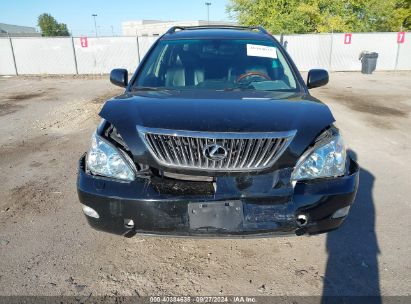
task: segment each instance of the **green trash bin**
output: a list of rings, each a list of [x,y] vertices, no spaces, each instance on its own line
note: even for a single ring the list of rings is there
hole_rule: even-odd
[[[360,55],[359,59],[361,60],[362,66],[361,72],[364,74],[372,74],[373,71],[375,71],[378,57],[378,53],[374,52],[362,52]]]

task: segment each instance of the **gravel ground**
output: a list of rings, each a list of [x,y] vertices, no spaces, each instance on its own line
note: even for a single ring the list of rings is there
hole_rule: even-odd
[[[411,295],[411,231],[408,220],[411,209],[411,201],[409,193],[411,172],[411,72],[385,73],[381,72],[370,75],[355,73],[331,73],[329,86],[311,91],[313,95],[320,98],[331,107],[351,153],[356,156],[362,167],[358,197],[349,217],[339,230],[328,234],[312,237],[282,237],[266,239],[226,240],[185,239],[136,236],[129,239],[92,230],[86,222],[78,202],[75,183],[78,158],[88,149],[90,137],[99,121],[98,113],[105,99],[122,91],[110,85],[106,78],[52,77],[24,77],[0,78],[0,250],[0,295],[234,295]]]

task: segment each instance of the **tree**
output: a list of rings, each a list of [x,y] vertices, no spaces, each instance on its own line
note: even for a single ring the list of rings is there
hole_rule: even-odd
[[[283,33],[287,34],[294,33],[347,32],[398,31],[403,23],[407,16],[411,15],[410,0],[303,0],[230,0],[227,10],[231,17],[238,20],[241,25],[262,25],[270,31],[274,33]]]
[[[69,32],[67,28],[66,24],[57,22],[56,19],[49,14],[43,13],[38,18],[38,26],[40,27],[42,34],[42,36],[70,36]]]

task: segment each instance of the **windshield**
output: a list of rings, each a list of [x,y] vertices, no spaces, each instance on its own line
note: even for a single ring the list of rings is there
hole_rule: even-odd
[[[150,54],[131,89],[136,90],[198,90],[202,89],[219,90],[248,90],[271,91],[297,91],[297,82],[291,69],[283,55],[272,41],[250,40],[201,39],[197,40],[161,40]]]

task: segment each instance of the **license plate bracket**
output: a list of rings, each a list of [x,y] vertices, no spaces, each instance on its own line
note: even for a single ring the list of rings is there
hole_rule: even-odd
[[[195,230],[222,230],[228,232],[240,231],[242,229],[243,221],[243,205],[241,201],[231,200],[233,201],[213,202],[203,202],[189,203],[188,206],[190,229]]]

